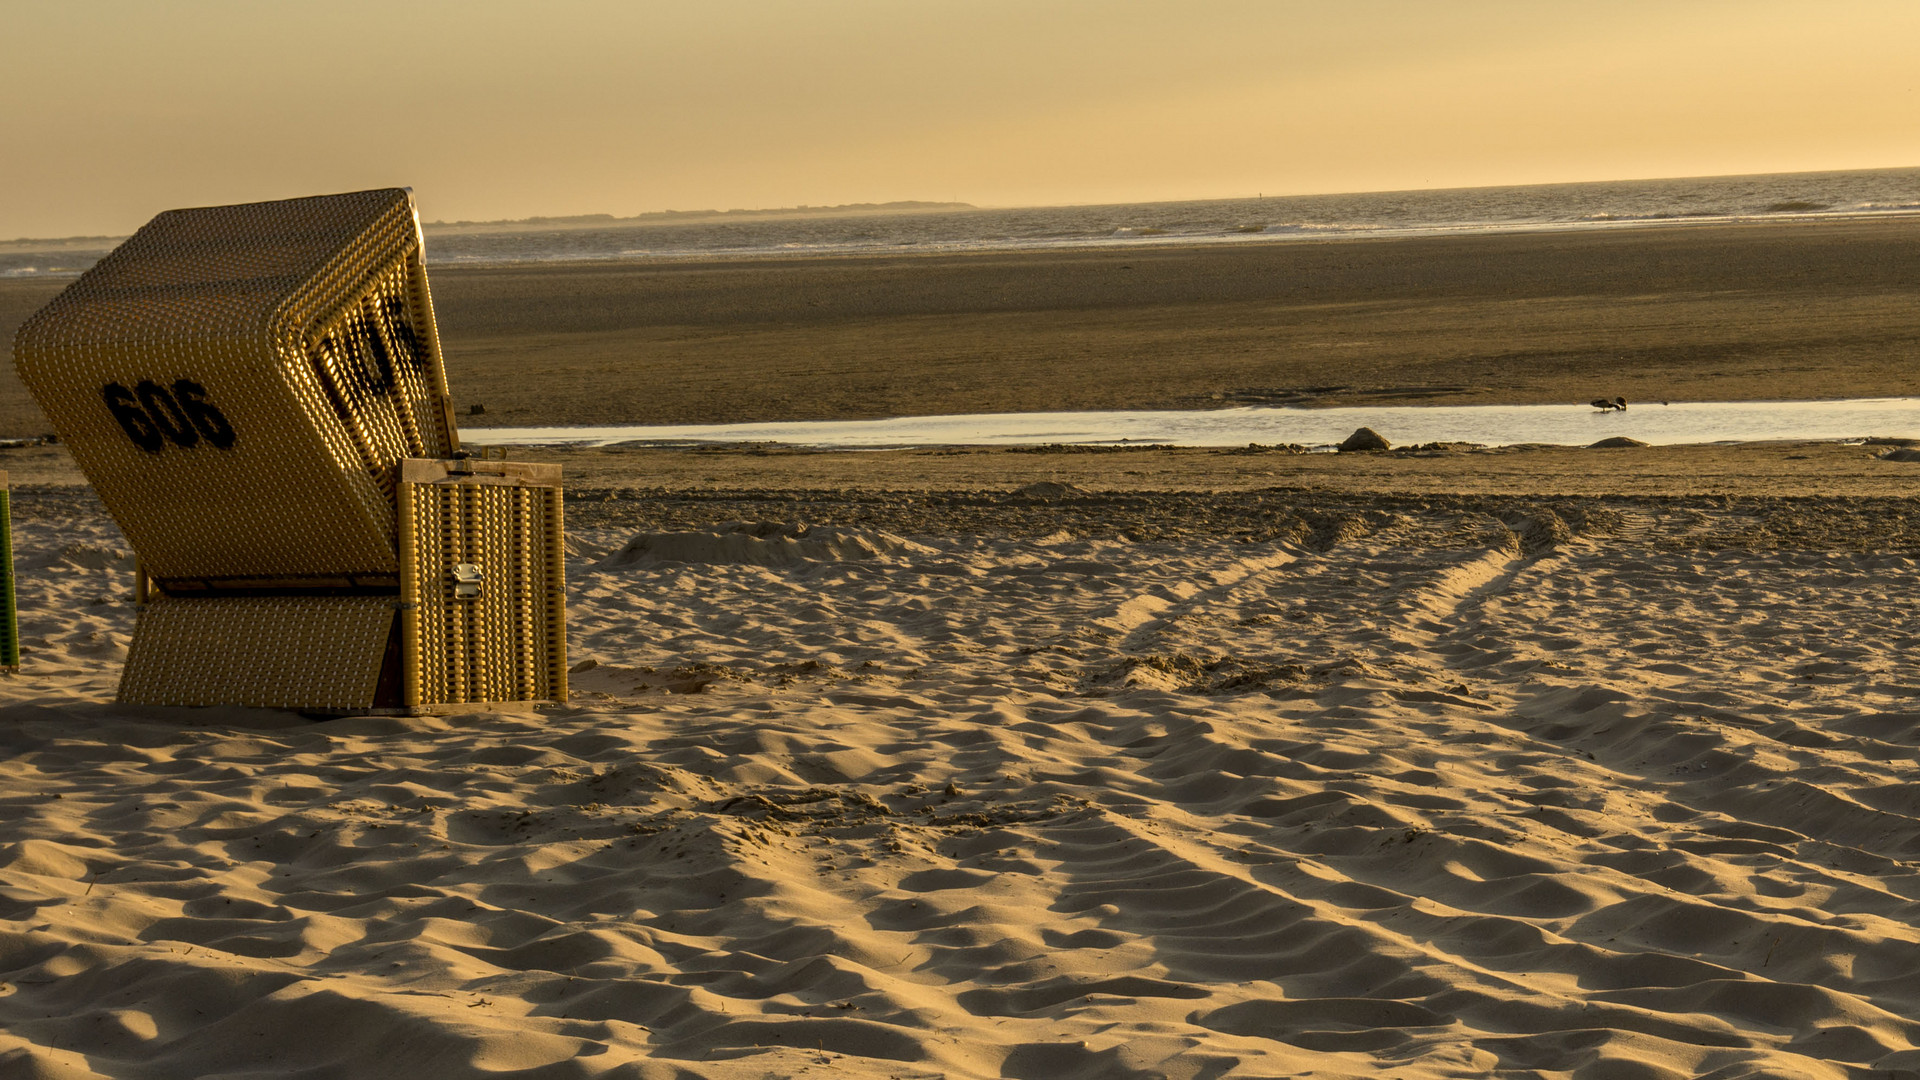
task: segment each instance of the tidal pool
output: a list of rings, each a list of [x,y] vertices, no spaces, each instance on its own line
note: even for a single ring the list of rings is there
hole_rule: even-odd
[[[1651,403],[1605,412],[1583,405],[1368,406],[1314,409],[1262,407],[1177,411],[1042,412],[905,417],[878,420],[691,425],[467,429],[462,437],[477,444],[562,444],[601,446],[627,443],[672,444],[767,442],[819,448],[872,449],[951,445],[1104,445],[1148,443],[1203,447],[1267,444],[1336,445],[1359,427],[1370,427],[1397,446],[1433,442],[1466,442],[1486,445],[1539,444],[1583,445],[1618,435],[1656,444],[1847,439],[1871,437],[1920,437],[1920,397],[1823,401]]]

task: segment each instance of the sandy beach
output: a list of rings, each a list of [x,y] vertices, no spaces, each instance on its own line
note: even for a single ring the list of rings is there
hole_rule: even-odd
[[[11,479],[24,667],[0,689],[0,1077],[335,1077],[1166,1077],[1859,1078],[1920,1073],[1920,800],[1913,792],[1920,680],[1906,599],[1920,586],[1920,458],[1896,444],[1786,443],[1745,446],[1445,448],[1351,455],[1222,450],[1020,448],[818,453],[773,448],[525,450],[567,468],[572,699],[410,718],[120,708],[111,702],[133,624],[131,553],[58,445],[0,450]],[[435,271],[455,398],[498,424],[657,423],[1228,402],[1707,400],[1914,394],[1920,223],[1877,221],[1091,253]],[[0,435],[44,429],[8,368],[0,381]],[[0,338],[58,286],[0,281]]]

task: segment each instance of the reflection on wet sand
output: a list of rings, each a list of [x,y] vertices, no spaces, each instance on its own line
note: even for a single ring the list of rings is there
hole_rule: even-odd
[[[1655,445],[1786,440],[1829,440],[1920,435],[1920,398],[1886,398],[1832,401],[1647,403],[1630,411],[1612,404],[1605,412],[1578,405],[1413,406],[1306,409],[1255,408],[956,415],[894,418],[882,420],[738,424],[468,429],[466,439],[481,444],[567,444],[772,442],[814,447],[867,448],[943,445],[1100,444],[1149,443],[1204,447],[1275,443],[1331,447],[1362,426],[1379,432],[1395,445],[1458,441],[1493,446],[1523,444],[1586,445],[1602,439],[1624,437]]]

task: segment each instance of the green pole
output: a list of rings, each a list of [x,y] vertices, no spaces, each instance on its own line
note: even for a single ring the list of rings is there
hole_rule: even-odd
[[[20,661],[13,551],[11,534],[10,489],[0,488],[0,666],[18,668]]]

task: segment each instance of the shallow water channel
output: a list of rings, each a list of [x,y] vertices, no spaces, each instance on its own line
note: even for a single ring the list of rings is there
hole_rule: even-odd
[[[566,444],[583,445],[769,442],[821,448],[866,449],[952,445],[1108,444],[1169,444],[1195,447],[1284,444],[1320,447],[1335,445],[1360,427],[1370,427],[1397,446],[1433,442],[1463,442],[1487,445],[1536,444],[1582,445],[1621,435],[1654,444],[1843,439],[1873,437],[1920,437],[1920,397],[1816,401],[1632,404],[1624,411],[1603,411],[1584,405],[1367,406],[1311,409],[1262,407],[1177,411],[1044,412],[905,417],[878,420],[694,425],[465,429],[462,437],[477,444]]]

